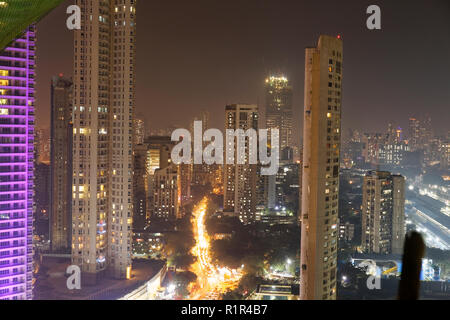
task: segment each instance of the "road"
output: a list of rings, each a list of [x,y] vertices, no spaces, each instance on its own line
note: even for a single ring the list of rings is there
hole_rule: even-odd
[[[190,299],[195,300],[213,300],[220,299],[221,293],[236,288],[242,276],[242,270],[231,270],[227,268],[222,268],[213,264],[210,254],[210,240],[206,230],[205,221],[207,212],[208,198],[204,197],[194,209],[192,222],[196,244],[192,251],[197,260],[192,267],[192,271],[197,275],[197,280],[195,284],[190,287]]]
[[[419,188],[416,187],[414,190],[408,190],[407,197],[411,206],[406,206],[406,212],[408,217],[413,223],[417,225],[419,231],[423,233],[425,237],[425,240],[428,246],[448,250],[450,249],[450,218],[445,212],[446,204],[440,200],[434,199],[424,194],[418,192]]]

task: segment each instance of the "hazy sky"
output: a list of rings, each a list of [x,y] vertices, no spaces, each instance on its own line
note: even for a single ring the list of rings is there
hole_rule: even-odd
[[[438,133],[442,134],[450,130],[450,0],[420,0],[416,1],[396,0],[373,1],[359,0],[226,0],[171,0],[139,0],[137,7],[138,22],[137,57],[137,111],[144,116],[147,124],[155,128],[163,128],[173,124],[186,127],[188,120],[205,108],[211,112],[214,127],[223,128],[224,106],[230,103],[257,103],[260,107],[264,106],[263,86],[265,77],[271,72],[281,72],[291,79],[294,90],[294,114],[297,124],[301,126],[303,109],[304,47],[316,46],[319,34],[342,35],[344,43],[343,126],[371,131],[384,131],[390,120],[406,128],[408,118],[413,115],[429,114]],[[50,77],[62,73],[72,75],[72,33],[65,28],[65,8],[74,1],[67,1],[38,24],[37,121],[39,127],[49,127]],[[382,31],[371,31],[366,28],[366,8],[371,4],[378,4],[382,11]]]

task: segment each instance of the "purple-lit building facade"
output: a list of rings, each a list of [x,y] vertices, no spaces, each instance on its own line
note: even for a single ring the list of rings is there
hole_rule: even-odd
[[[35,94],[34,90],[35,74],[35,29],[32,25],[24,34],[9,45],[4,51],[0,52],[0,300],[19,300],[32,299],[33,256],[32,239],[33,235],[34,157],[34,110]]]

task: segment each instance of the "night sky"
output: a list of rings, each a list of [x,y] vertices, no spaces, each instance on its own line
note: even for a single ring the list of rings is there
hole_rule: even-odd
[[[212,124],[218,128],[223,129],[224,105],[231,103],[256,103],[264,110],[263,84],[268,73],[282,73],[290,79],[294,88],[294,114],[297,124],[301,127],[303,106],[304,47],[316,46],[319,34],[342,35],[344,43],[343,127],[361,129],[365,132],[384,131],[391,120],[406,129],[409,116],[431,115],[437,134],[445,134],[450,127],[450,0],[421,0],[417,1],[395,0],[378,1],[354,0],[226,0],[189,0],[139,0],[137,8],[138,21],[137,66],[137,112],[144,116],[147,124],[155,128],[163,128],[170,125],[187,126],[187,121],[204,109],[208,109],[212,115]],[[49,127],[50,77],[61,73],[70,76],[72,72],[72,34],[65,26],[65,8],[74,1],[67,1],[38,24],[38,80],[37,127]],[[382,12],[382,31],[371,31],[366,28],[366,8],[371,4],[380,5]]]

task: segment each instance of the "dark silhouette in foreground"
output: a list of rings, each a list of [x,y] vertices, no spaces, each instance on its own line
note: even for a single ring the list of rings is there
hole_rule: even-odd
[[[406,235],[405,239],[401,278],[399,286],[398,296],[398,300],[418,300],[420,287],[420,277],[422,262],[425,252],[425,245],[421,235],[417,232],[413,231]]]

